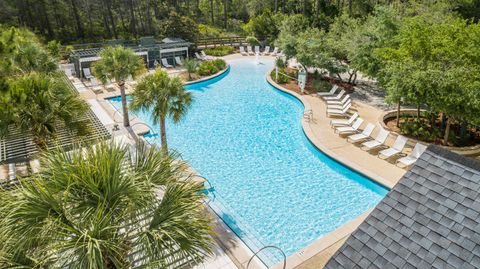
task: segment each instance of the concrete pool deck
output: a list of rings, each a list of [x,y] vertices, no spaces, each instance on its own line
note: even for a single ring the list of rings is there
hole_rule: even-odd
[[[302,124],[305,134],[316,147],[332,158],[361,173],[381,184],[389,188],[394,186],[406,171],[387,161],[377,158],[375,154],[371,154],[348,142],[333,131],[329,125],[330,118],[325,116],[326,105],[320,98],[309,95],[300,95],[284,88],[270,80],[269,82],[279,89],[289,93],[304,103],[305,111],[311,109],[313,115],[312,120],[301,119]],[[350,233],[354,231],[370,212],[368,211],[355,219],[341,226],[327,235],[317,239],[314,243],[287,258],[287,268],[322,268],[331,256],[343,243]],[[225,252],[238,268],[246,268],[246,264],[253,254],[239,238],[215,215],[215,228],[217,240]],[[104,98],[119,96],[119,90],[96,95],[89,90],[79,94],[85,99],[96,99],[111,118],[121,126],[121,116]],[[354,101],[353,107],[366,122],[370,122],[378,126],[372,135],[375,136],[379,130],[378,119],[383,111],[363,103]],[[226,61],[248,57],[254,61],[255,57],[235,54],[223,57]],[[140,123],[134,131],[138,134],[149,130]],[[391,145],[394,138],[390,137],[386,144]],[[250,268],[263,268],[258,263]],[[282,268],[282,264],[273,265],[273,268]],[[222,267],[211,267],[207,265],[202,268],[218,268]],[[131,93],[131,87],[126,91]],[[139,119],[134,119],[133,124]],[[263,55],[260,59],[265,58]]]

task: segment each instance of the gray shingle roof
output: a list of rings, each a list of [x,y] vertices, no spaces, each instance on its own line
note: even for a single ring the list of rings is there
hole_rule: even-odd
[[[421,157],[379,204],[329,261],[325,267],[329,269],[350,268],[480,268],[480,162],[466,158],[436,146],[430,146]]]

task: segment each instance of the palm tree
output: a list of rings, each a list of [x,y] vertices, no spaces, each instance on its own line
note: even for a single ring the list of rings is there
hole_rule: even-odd
[[[133,50],[119,46],[115,47],[107,47],[99,54],[101,59],[93,64],[93,74],[101,80],[105,84],[109,80],[114,80],[120,88],[122,103],[124,127],[130,127],[125,89],[125,81],[131,75],[134,79],[146,71],[143,59],[135,54]]]
[[[186,70],[188,74],[188,79],[189,81],[192,80],[191,74],[195,72],[198,66],[198,61],[194,59],[189,58],[184,60],[183,65]]]
[[[211,220],[205,212],[203,201],[203,184],[192,181],[186,170],[186,165],[175,161],[176,156],[166,155],[155,148],[147,148],[142,142],[133,148],[104,142],[93,146],[75,149],[71,152],[51,151],[41,158],[42,170],[39,174],[20,180],[20,187],[9,190],[0,189],[0,226],[0,268],[7,268],[169,268],[173,263],[188,266],[188,262],[202,262],[211,252],[213,242]]]
[[[132,95],[132,99],[131,106],[134,111],[142,110],[151,112],[154,118],[154,120],[159,122],[160,128],[161,143],[162,149],[165,153],[168,152],[165,121],[167,117],[171,117],[175,122],[179,122],[185,114],[192,102],[192,98],[191,93],[186,91],[183,87],[181,80],[178,77],[170,78],[166,72],[158,68],[155,73],[145,76],[138,84]]]
[[[87,104],[71,91],[63,81],[55,77],[37,73],[31,73],[15,80],[0,99],[0,109],[5,116],[0,122],[0,135],[7,135],[9,126],[13,125],[22,130],[28,132],[32,135],[34,142],[41,148],[46,148],[48,138],[54,138],[58,132],[58,127],[69,129],[76,132],[83,132],[86,126],[83,115],[89,110]]]

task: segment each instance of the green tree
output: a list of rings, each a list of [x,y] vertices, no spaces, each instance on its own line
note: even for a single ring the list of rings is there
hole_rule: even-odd
[[[480,24],[470,24],[463,20],[442,12],[437,13],[427,13],[414,17],[406,18],[397,36],[398,48],[389,48],[378,50],[385,64],[379,73],[381,82],[387,89],[388,93],[397,99],[401,96],[408,102],[417,104],[417,119],[420,119],[420,109],[422,105],[431,111],[437,113],[443,113],[448,119],[444,135],[444,144],[448,144],[450,125],[455,122],[468,122],[477,123],[480,117],[479,108],[480,99],[478,93],[478,74],[480,70],[480,53],[476,47],[480,39]]]
[[[159,35],[162,37],[169,37],[182,38],[186,40],[191,42],[195,42],[198,38],[199,34],[198,26],[195,21],[190,18],[185,16],[181,16],[175,12],[171,12],[167,18],[160,21],[158,26],[159,30]]]
[[[128,109],[125,90],[125,81],[131,75],[134,79],[146,71],[143,59],[135,54],[133,50],[119,46],[114,47],[108,47],[101,51],[99,55],[101,59],[94,63],[93,68],[93,74],[100,79],[103,83],[107,83],[108,80],[114,80],[117,85],[119,86],[121,94],[123,114],[123,122],[125,127],[129,127],[130,125],[128,113]]]
[[[42,172],[20,181],[21,187],[10,190],[1,189],[0,214],[0,248],[2,252],[0,263],[1,268],[96,268],[166,268],[179,261],[195,263],[203,260],[210,254],[213,242],[210,218],[205,213],[202,201],[204,197],[202,184],[194,182],[188,175],[185,165],[176,161],[174,155],[166,155],[154,148],[148,148],[140,143],[134,149],[112,143],[101,143],[94,146],[77,148],[70,152],[50,151],[41,158]]]
[[[185,90],[181,81],[178,77],[170,78],[166,72],[158,68],[154,74],[148,75],[146,76],[140,81],[132,95],[132,99],[131,106],[133,110],[140,110],[149,111],[152,115],[154,120],[159,122],[160,129],[161,145],[164,152],[168,151],[166,132],[166,126],[165,122],[167,117],[171,117],[174,122],[179,122],[186,113],[192,102],[192,97],[191,93]]]
[[[35,73],[31,73],[22,77],[11,83],[9,91],[3,94],[0,99],[0,105],[5,117],[0,122],[0,134],[6,135],[11,125],[31,134],[36,144],[41,148],[46,148],[48,139],[55,138],[59,127],[68,129],[74,131],[78,134],[85,133],[86,124],[82,119],[88,109],[86,103],[82,100],[72,91],[68,87],[63,81],[47,75]]]
[[[190,59],[185,59],[183,62],[183,66],[186,70],[188,74],[188,80],[192,80],[191,74],[194,73],[197,69],[199,64],[198,61],[192,58],[188,58]]]

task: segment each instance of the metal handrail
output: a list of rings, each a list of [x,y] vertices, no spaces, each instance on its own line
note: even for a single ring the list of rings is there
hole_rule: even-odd
[[[208,187],[208,190],[212,190],[212,189],[214,190],[213,184],[206,178],[204,176],[197,174],[194,175],[197,177],[199,177],[205,180],[205,182],[207,182],[210,187],[209,189]],[[211,202],[215,200],[216,198],[216,194],[213,192],[211,192],[213,196],[213,198],[208,200],[208,202],[206,202],[207,205]]]
[[[283,267],[281,268],[285,269],[286,267],[286,255],[283,251],[283,250],[278,247],[273,245],[268,245],[270,246],[265,246],[260,249],[256,252],[254,254],[249,260],[246,268],[248,269],[250,264],[254,257],[256,257],[259,253],[265,249],[269,248],[273,248],[279,250],[281,253],[283,257]]]

